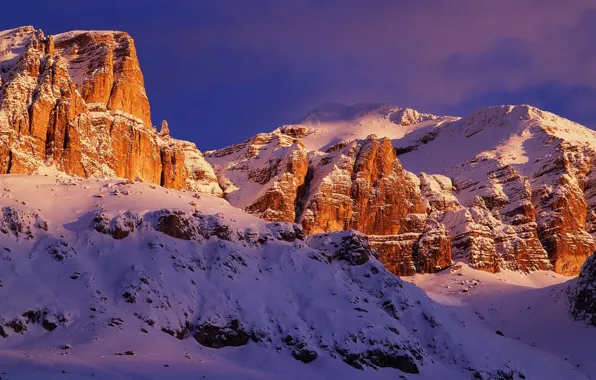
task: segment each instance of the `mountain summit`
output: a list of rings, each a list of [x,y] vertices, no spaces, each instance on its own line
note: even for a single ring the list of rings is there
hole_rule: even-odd
[[[176,140],[167,135],[159,135],[151,124],[150,109],[133,40],[127,33],[114,31],[78,31],[48,36],[30,26],[0,32],[0,142],[0,173],[31,173],[44,164],[53,165],[67,173],[85,177],[107,175],[134,179],[138,177],[145,181],[173,188],[206,192],[221,193],[212,170],[193,143]]]

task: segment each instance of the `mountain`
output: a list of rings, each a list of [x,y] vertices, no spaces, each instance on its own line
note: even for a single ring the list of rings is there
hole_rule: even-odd
[[[552,269],[559,273],[575,275],[596,246],[593,240],[595,213],[593,160],[595,156],[596,134],[587,128],[555,115],[530,106],[499,106],[480,110],[465,118],[439,117],[384,104],[363,103],[350,106],[327,104],[313,111],[301,121],[223,149],[207,153],[206,158],[215,168],[225,197],[234,205],[269,220],[298,222],[310,233],[356,229],[370,235],[371,243],[381,254],[381,261],[398,274],[410,275],[416,272],[433,272],[449,266],[453,260],[465,260],[475,268],[495,272],[502,269],[527,270]]]
[[[30,173],[47,164],[72,175],[135,178],[167,187],[224,195],[231,204],[270,221],[299,222],[308,234],[355,229],[370,235],[371,244],[380,252],[382,262],[397,274],[434,272],[450,265],[455,260],[465,260],[476,268],[495,272],[504,268],[525,270],[552,269],[559,273],[577,274],[594,247],[593,175],[591,165],[594,154],[594,132],[557,116],[529,106],[500,106],[478,111],[463,119],[426,114],[386,104],[364,103],[348,106],[329,102],[310,112],[300,121],[203,156],[192,143],[173,139],[166,121],[159,132],[151,125],[150,110],[133,41],[126,33],[107,31],[75,31],[48,37],[31,27],[22,27],[0,33],[0,139],[0,173]]]
[[[107,175],[134,179],[138,177],[148,182],[172,188],[215,193],[221,193],[212,169],[192,143],[170,138],[167,123],[159,135],[151,123],[150,110],[143,79],[132,38],[127,33],[106,31],[77,31],[45,37],[42,31],[28,26],[0,32],[0,169],[0,173],[31,173],[44,164],[54,165],[64,172],[84,177]]]

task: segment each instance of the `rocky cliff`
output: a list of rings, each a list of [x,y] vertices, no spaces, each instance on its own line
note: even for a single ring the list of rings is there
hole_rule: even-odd
[[[0,32],[0,173],[32,173],[42,164],[53,165],[67,173],[85,177],[102,175],[135,178],[172,188],[221,193],[212,169],[193,144],[171,138],[168,133],[159,134],[151,124],[150,110],[143,79],[132,38],[127,33],[106,31],[76,31],[47,37],[40,31],[28,26]]]
[[[328,104],[312,112],[300,123],[282,127],[269,134],[262,134],[241,144],[208,153],[206,157],[215,167],[228,199],[233,204],[270,220],[300,222],[308,234],[353,229],[368,233],[372,245],[377,249],[384,264],[397,274],[432,272],[450,265],[453,259],[466,261],[475,268],[494,272],[502,269],[527,270],[554,269],[557,273],[577,274],[582,264],[596,246],[591,235],[595,230],[595,175],[592,169],[596,150],[596,134],[589,129],[552,114],[527,106],[506,106],[484,109],[462,119],[426,115],[392,106],[367,103],[350,107]],[[292,186],[280,186],[284,178],[292,178]],[[270,165],[271,157],[284,165]],[[253,197],[237,196],[243,192]],[[298,172],[289,168],[300,167]]]
[[[596,255],[591,255],[583,265],[576,283],[572,285],[567,289],[570,297],[570,311],[573,317],[578,320],[584,320],[588,326],[596,327]]]

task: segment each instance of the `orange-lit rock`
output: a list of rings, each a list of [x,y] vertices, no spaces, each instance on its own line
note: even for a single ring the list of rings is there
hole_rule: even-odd
[[[101,175],[135,178],[173,188],[221,194],[215,174],[194,144],[173,139],[167,134],[159,135],[151,125],[150,111],[143,80],[133,41],[127,33],[96,31],[72,32],[46,37],[42,32],[31,27],[24,27],[4,32],[0,36],[0,63],[2,67],[0,78],[0,173],[31,173],[44,164],[52,165],[66,173],[85,177]]]

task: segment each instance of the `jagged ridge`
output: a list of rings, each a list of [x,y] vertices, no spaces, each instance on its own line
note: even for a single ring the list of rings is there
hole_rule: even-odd
[[[463,119],[440,117],[385,104],[363,103],[350,106],[326,103],[298,122],[209,154],[207,159],[217,168],[218,176],[192,143],[172,139],[166,123],[159,134],[150,124],[150,110],[133,41],[125,32],[77,31],[48,37],[29,26],[0,33],[1,78],[0,107],[0,173],[31,173],[43,165],[53,165],[67,173],[82,176],[103,175],[136,178],[168,187],[220,194],[224,188],[229,202],[271,221],[299,221],[309,233],[356,229],[370,235],[372,243],[381,253],[381,259],[398,274],[435,271],[451,264],[452,258],[467,260],[474,267],[496,272],[502,268],[529,270],[554,268],[559,273],[576,274],[595,246],[592,236],[596,225],[593,170],[594,133],[576,124],[530,106],[501,106],[480,110]]]

